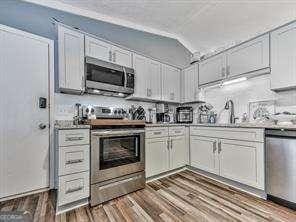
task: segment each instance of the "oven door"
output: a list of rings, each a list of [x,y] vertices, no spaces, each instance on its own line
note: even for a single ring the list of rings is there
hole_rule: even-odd
[[[143,129],[126,129],[122,130],[93,130],[91,134],[91,184],[100,182],[126,175],[145,170],[145,152],[144,148],[145,144],[144,139],[145,134]]]

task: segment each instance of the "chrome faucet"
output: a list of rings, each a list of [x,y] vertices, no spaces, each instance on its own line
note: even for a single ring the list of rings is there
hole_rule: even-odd
[[[230,108],[230,124],[235,124],[236,119],[237,119],[239,118],[235,118],[234,111],[234,104],[232,100],[227,100],[227,101],[224,108],[225,110],[229,110]]]

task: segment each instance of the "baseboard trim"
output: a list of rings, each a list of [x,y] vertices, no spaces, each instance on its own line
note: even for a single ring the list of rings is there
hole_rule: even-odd
[[[169,171],[163,173],[147,178],[146,179],[146,183],[152,182],[152,181],[156,180],[172,175],[180,172],[186,170],[186,169],[185,165],[184,167],[182,167]]]
[[[6,197],[0,198],[0,202],[1,202],[13,199],[20,198],[26,196],[35,194],[43,192],[48,191],[50,190],[49,186],[48,188],[43,188],[27,192],[14,195],[11,195]]]
[[[213,180],[231,187],[238,190],[249,194],[266,200],[267,199],[267,195],[265,191],[264,190],[260,190],[256,188],[251,187],[247,185],[242,184],[217,175],[195,168],[191,166],[186,166],[186,169],[193,172],[201,175]]]

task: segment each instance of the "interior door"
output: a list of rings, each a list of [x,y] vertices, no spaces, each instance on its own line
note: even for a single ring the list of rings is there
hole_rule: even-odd
[[[12,29],[0,27],[0,88],[1,92],[0,107],[1,111],[0,118],[0,198],[49,187],[49,116],[48,101],[46,108],[40,109],[38,102],[39,97],[43,97],[49,100],[49,43],[41,40],[35,36]]]
[[[219,173],[219,165],[217,153],[217,139],[213,138],[202,137],[196,136],[191,136],[190,141],[190,150],[191,166],[192,166],[205,171],[217,174]]]

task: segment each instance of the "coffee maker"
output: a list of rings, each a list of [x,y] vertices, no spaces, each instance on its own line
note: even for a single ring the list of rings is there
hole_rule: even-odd
[[[168,106],[167,104],[159,103],[157,104],[156,105],[156,118],[157,122],[165,123],[169,123],[170,121],[170,117],[168,113]]]

